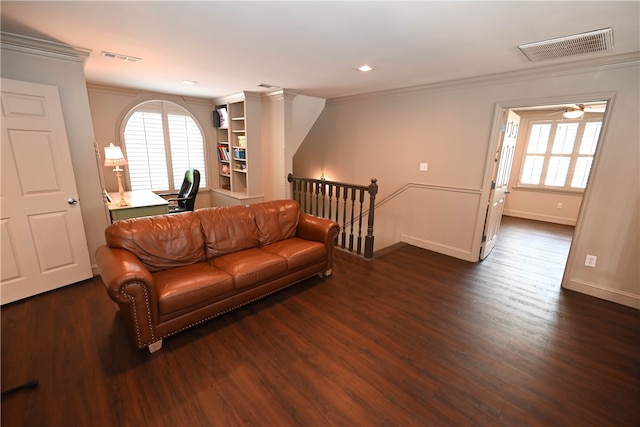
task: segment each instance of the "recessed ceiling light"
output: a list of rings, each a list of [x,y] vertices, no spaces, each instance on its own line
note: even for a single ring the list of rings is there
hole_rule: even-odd
[[[183,79],[182,84],[190,86],[197,84],[197,82],[195,81],[188,80],[184,80]]]
[[[374,70],[372,69],[374,68],[369,65],[365,64],[357,68],[359,71],[364,72],[368,72]]]

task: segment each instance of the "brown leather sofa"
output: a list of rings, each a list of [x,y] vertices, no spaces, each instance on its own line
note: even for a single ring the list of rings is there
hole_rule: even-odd
[[[96,258],[102,280],[110,297],[118,304],[130,328],[138,348],[148,347],[151,352],[160,349],[164,338],[315,275],[327,276],[331,274],[333,245],[339,230],[338,223],[302,213],[296,201],[280,200],[244,206],[214,207],[178,214],[148,217],[116,221],[105,230],[106,244],[97,249]]]

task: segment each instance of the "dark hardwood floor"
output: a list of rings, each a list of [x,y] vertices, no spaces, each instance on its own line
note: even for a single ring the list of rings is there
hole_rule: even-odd
[[[122,324],[122,319],[97,278],[1,307],[2,391],[37,377],[40,386],[2,398],[1,426],[388,426],[640,426],[640,311],[559,288],[573,228],[505,217],[498,246],[484,262],[474,264],[404,245],[369,262],[338,251],[333,277],[326,280],[313,279],[166,340],[162,350],[153,354],[135,349]]]

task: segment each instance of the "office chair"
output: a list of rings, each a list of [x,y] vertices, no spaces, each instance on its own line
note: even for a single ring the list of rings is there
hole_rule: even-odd
[[[185,174],[185,176],[179,192],[175,193],[165,193],[159,195],[164,197],[169,196],[177,196],[177,197],[166,199],[170,202],[176,202],[169,205],[169,214],[195,210],[194,209],[195,201],[199,188],[200,180],[200,172],[196,169],[188,169]]]

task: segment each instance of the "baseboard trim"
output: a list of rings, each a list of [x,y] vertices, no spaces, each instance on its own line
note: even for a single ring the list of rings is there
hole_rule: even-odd
[[[401,234],[400,241],[411,245],[460,259],[472,262],[478,262],[478,257],[473,257],[470,250],[442,244],[417,237],[404,234]]]
[[[507,210],[505,209],[503,213],[504,215],[509,216],[539,221],[548,222],[564,225],[575,226],[577,220],[574,218],[562,217],[547,215],[538,214],[527,212],[521,211]]]
[[[633,294],[615,289],[605,288],[599,285],[580,280],[571,280],[562,285],[564,288],[605,300],[627,306],[636,309],[640,309],[640,295]]]

